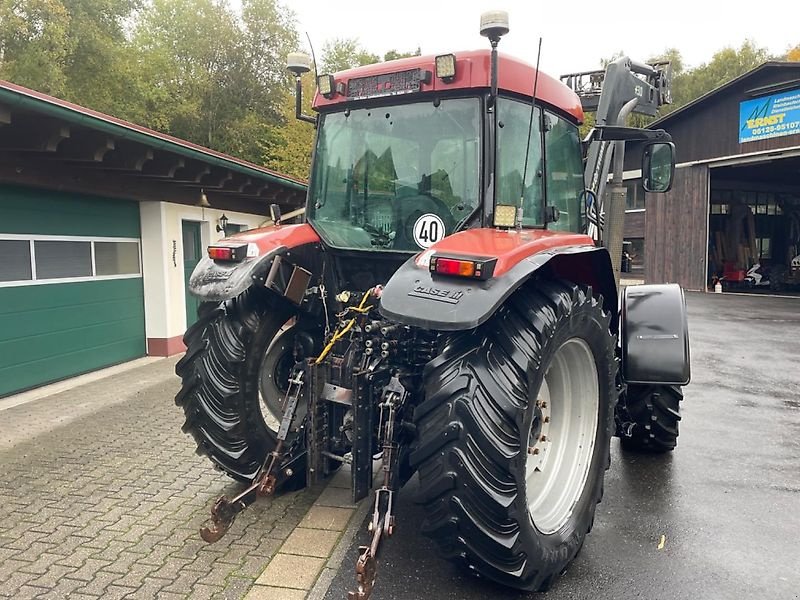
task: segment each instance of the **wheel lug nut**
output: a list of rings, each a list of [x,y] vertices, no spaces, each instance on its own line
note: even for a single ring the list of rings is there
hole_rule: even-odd
[[[528,453],[534,455],[540,454],[539,453],[539,449],[535,447],[529,447],[528,449]]]
[[[541,408],[547,408],[547,403],[546,401],[542,401],[541,404]]]
[[[550,421],[550,417],[548,416],[547,415],[544,419],[544,423],[549,423]]]
[[[543,435],[540,437],[540,441],[545,442],[547,441],[547,436],[545,435]]]

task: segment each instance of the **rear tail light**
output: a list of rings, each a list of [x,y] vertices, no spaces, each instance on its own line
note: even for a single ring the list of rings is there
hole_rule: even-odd
[[[458,258],[439,257],[435,256],[430,259],[430,272],[435,274],[484,280],[488,279],[492,276],[496,262],[495,258],[488,259]]]
[[[215,261],[234,262],[241,262],[247,255],[247,244],[242,245],[232,246],[208,246],[208,257]]]

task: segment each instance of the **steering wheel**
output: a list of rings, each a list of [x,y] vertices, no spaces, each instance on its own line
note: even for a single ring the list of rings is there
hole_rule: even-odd
[[[418,219],[425,214],[432,213],[440,217],[445,224],[445,235],[452,233],[455,227],[456,223],[447,205],[440,199],[427,194],[418,194],[418,195],[406,197],[395,201],[395,221],[399,226],[393,245],[394,250],[421,250],[414,240],[413,228]]]

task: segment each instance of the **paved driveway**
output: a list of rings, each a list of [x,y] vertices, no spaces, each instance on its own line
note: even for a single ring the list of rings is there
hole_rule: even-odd
[[[95,598],[242,598],[314,500],[312,494],[295,493],[261,501],[244,514],[224,539],[210,547],[199,539],[198,529],[207,517],[210,504],[221,492],[234,490],[231,480],[213,469],[208,461],[195,455],[192,439],[180,433],[182,413],[171,400],[178,388],[173,359],[167,359],[0,413],[0,596],[18,599],[35,597],[80,599]]]
[[[545,597],[549,600],[591,598],[617,600],[640,598],[651,600],[760,598],[786,600],[800,598],[800,300],[743,296],[688,294],[692,350],[693,382],[686,390],[679,444],[673,455],[647,456],[620,453],[616,439],[612,447],[612,466],[607,475],[604,501],[599,506],[594,528],[577,560]],[[519,594],[475,578],[435,556],[433,545],[415,531],[424,514],[411,500],[414,482],[399,497],[397,534],[384,547],[374,600],[525,598],[543,597],[535,594]],[[367,539],[362,535],[351,548],[325,598],[340,600],[353,583],[352,567],[358,545]],[[662,534],[666,542],[658,549]]]

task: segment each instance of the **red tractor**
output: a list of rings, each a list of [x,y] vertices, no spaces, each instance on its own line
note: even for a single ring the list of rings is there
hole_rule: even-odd
[[[186,354],[175,368],[184,383],[176,398],[200,452],[235,479],[251,484],[236,497],[218,499],[202,538],[215,542],[258,495],[317,482],[346,464],[351,466],[353,500],[363,499],[373,487],[373,463],[379,455],[382,467],[375,492],[371,546],[362,548],[352,600],[369,597],[375,579],[378,544],[395,529],[394,495],[415,474],[418,478],[418,500],[428,507],[420,530],[435,539],[444,555],[501,584],[524,590],[545,590],[579,552],[601,499],[611,437],[617,432],[626,448],[670,451],[676,444],[681,386],[689,381],[688,335],[682,289],[674,285],[631,286],[619,302],[615,274],[620,265],[621,229],[614,232],[615,177],[607,210],[600,205],[613,153],[620,173],[625,140],[643,141],[643,187],[652,192],[668,191],[675,164],[668,134],[619,126],[630,112],[652,113],[667,97],[668,80],[660,68],[619,59],[605,73],[569,75],[563,84],[523,62],[497,53],[499,38],[508,31],[507,14],[491,13],[483,16],[481,33],[491,40],[491,50],[401,59],[319,77],[313,117],[300,114],[299,81],[309,64],[292,55],[289,66],[297,76],[298,117],[314,122],[318,132],[303,223],[283,224],[280,207],[273,204],[273,226],[238,234],[214,244],[191,276],[191,291],[203,300],[198,321],[185,332]],[[597,127],[582,146],[577,130],[583,119],[582,103],[598,111]]]

